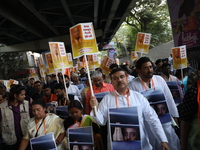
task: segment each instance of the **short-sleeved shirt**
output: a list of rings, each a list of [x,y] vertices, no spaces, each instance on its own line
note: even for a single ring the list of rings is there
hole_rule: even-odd
[[[58,98],[57,97],[55,94],[51,94],[51,95],[48,99],[45,95],[42,99],[46,102],[45,103],[53,102],[51,101],[57,101]]]
[[[94,94],[105,92],[113,92],[114,90],[114,88],[111,84],[103,83],[103,85],[101,89],[97,87],[95,85],[91,86],[93,87]],[[89,88],[86,94],[86,114],[89,114],[91,110],[90,103],[89,105],[91,95],[91,91]]]

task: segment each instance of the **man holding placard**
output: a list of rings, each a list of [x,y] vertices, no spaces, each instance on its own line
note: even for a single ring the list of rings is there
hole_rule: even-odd
[[[153,64],[149,58],[147,57],[142,57],[137,61],[137,65],[136,66],[139,77],[136,78],[132,80],[129,84],[129,88],[135,91],[142,92],[144,91],[155,90],[159,88],[161,88],[165,96],[166,101],[169,111],[169,112],[173,118],[177,121],[177,119],[179,116],[174,100],[170,91],[165,81],[162,77],[157,75],[153,75]],[[175,133],[174,128],[173,130],[171,122],[166,122],[168,123],[162,124],[168,139],[169,143],[170,149],[177,150],[178,150],[180,146],[180,142],[179,139]],[[155,143],[157,141],[156,135],[153,139],[153,135],[149,135],[151,136],[151,143],[154,143],[154,147],[156,148],[158,146]],[[157,148],[158,150],[159,148],[159,147]]]
[[[114,108],[119,108],[117,109],[124,108],[133,107],[133,106],[137,107],[139,112],[138,115],[140,128],[141,148],[142,149],[152,149],[152,146],[150,145],[148,137],[144,134],[146,134],[146,130],[144,127],[144,121],[145,119],[152,128],[152,130],[155,134],[159,140],[162,148],[162,150],[169,150],[169,148],[167,142],[168,142],[164,132],[162,128],[162,126],[155,112],[151,107],[148,102],[146,98],[145,98],[140,94],[134,91],[128,89],[128,74],[123,70],[119,68],[116,69],[112,70],[110,74],[112,85],[114,86],[115,90],[115,91],[111,93],[106,95],[100,103],[99,106],[95,97],[91,97],[90,104],[91,106],[95,106],[98,107],[97,115],[95,117],[93,112],[91,111],[90,115],[95,119],[95,121],[101,125],[105,125],[108,120],[108,113],[109,109]],[[108,149],[112,149],[110,145],[108,145]],[[108,144],[111,144],[109,140]],[[111,134],[109,131],[109,135]],[[111,135],[110,137],[109,139],[111,139]]]

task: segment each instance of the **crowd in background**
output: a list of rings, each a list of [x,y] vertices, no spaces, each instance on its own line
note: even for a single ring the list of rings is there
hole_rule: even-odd
[[[98,124],[94,118],[89,115],[92,109],[90,102],[92,96],[88,80],[88,75],[85,68],[81,68],[79,71],[71,73],[71,77],[60,73],[56,76],[55,74],[50,75],[46,75],[45,79],[41,77],[37,82],[34,77],[30,77],[21,81],[19,85],[11,85],[9,91],[3,83],[0,84],[0,120],[1,124],[0,133],[0,149],[13,150],[17,149],[24,150],[30,148],[29,139],[50,132],[54,132],[54,135],[58,149],[67,149],[68,145],[67,146],[66,130],[71,127],[92,126],[95,134],[95,149],[101,150],[103,149],[107,149],[107,130],[105,126]],[[192,129],[191,124],[197,116],[198,109],[197,98],[198,84],[197,84],[200,77],[200,63],[197,70],[190,67],[178,70],[173,69],[173,61],[171,57],[168,58],[155,60],[155,63],[151,62],[152,64],[154,76],[159,76],[166,81],[176,81],[180,87],[182,102],[177,108],[179,115],[174,115],[173,117],[180,128],[175,131],[181,145],[178,149],[186,150],[188,146],[187,143],[196,140],[199,145],[198,139],[192,138],[193,139],[188,138],[191,130]],[[111,93],[115,91],[117,86],[116,87],[112,84],[113,80],[111,76],[105,75],[101,68],[97,68],[90,74],[92,81],[92,87],[95,94],[98,93],[107,92]],[[131,64],[125,62],[120,65],[113,64],[109,67],[111,72],[119,68],[123,70],[128,74],[127,78],[129,85],[129,89],[140,92],[140,90],[135,89],[130,86],[132,83],[137,84],[137,80],[142,77],[141,69],[137,63],[137,59]],[[47,110],[47,105],[52,102],[57,102],[57,106],[68,106],[69,117],[64,120],[55,114],[49,114],[50,110]],[[191,113],[183,111],[183,109],[187,109],[187,105],[192,106],[193,110]],[[192,99],[193,103],[189,104],[188,99]],[[181,130],[182,129],[187,130],[187,133]],[[44,130],[42,126],[46,123]],[[190,145],[190,147],[195,147],[194,145]]]

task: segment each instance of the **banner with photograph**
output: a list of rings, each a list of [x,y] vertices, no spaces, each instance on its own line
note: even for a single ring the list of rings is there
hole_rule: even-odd
[[[200,0],[167,0],[168,4],[172,29],[173,34],[174,44],[176,47],[182,45],[187,45],[187,48],[195,47],[200,46],[200,29],[199,31],[200,25]]]
[[[176,69],[182,69],[187,67],[187,57],[186,46],[184,45],[185,46],[176,47],[172,48],[171,52],[172,51],[173,64],[173,68]]]
[[[148,54],[150,43],[151,38],[151,34],[150,33],[146,33],[138,32],[136,43],[135,50],[137,52]]]
[[[46,62],[47,74],[52,74],[56,72],[55,68],[54,70],[53,60],[50,52],[46,53],[45,54]]]
[[[50,133],[48,133],[44,135],[34,138],[30,139],[31,150],[57,150],[56,143],[55,144],[54,133],[52,132]]]
[[[58,70],[57,69],[67,68],[68,66],[68,62],[66,58],[66,52],[64,42],[49,42],[50,52],[51,50],[51,57],[52,55],[54,69]]]
[[[101,63],[100,67],[104,72],[107,76],[108,75],[110,71],[109,67],[110,67],[111,64],[115,63],[114,60],[105,55]]]
[[[68,62],[68,66],[69,68],[73,67],[73,62],[71,53],[66,53]]]
[[[29,73],[30,77],[36,77],[37,76],[35,68],[29,68]]]
[[[138,59],[138,55],[136,51],[132,51],[131,54],[131,60],[133,61],[137,59]]]
[[[3,84],[5,85],[8,90],[9,90],[11,85],[14,84],[19,84],[19,81],[12,79],[8,80],[3,80]]]
[[[38,58],[38,64],[40,72],[40,75],[43,77],[45,77],[46,73],[46,70],[44,61],[42,55]]]
[[[109,49],[108,52],[108,57],[114,60],[117,58],[117,53],[116,49]]]
[[[90,72],[91,71],[95,71],[95,68],[99,67],[97,54],[92,54],[94,55],[87,55],[87,58]]]
[[[145,97],[146,97],[149,102],[151,107],[154,109],[157,114],[159,119],[160,119],[161,124],[168,123],[166,122],[171,122],[171,118],[167,104],[165,96],[162,90],[160,90],[162,89],[158,87],[155,89],[149,89],[151,90],[141,92],[141,94]]]
[[[141,150],[141,139],[140,130],[144,130],[142,128],[140,129],[138,108],[136,107],[128,107],[124,108],[110,108],[109,111],[109,130],[110,136],[109,136],[112,150],[129,149]]]
[[[42,54],[39,58],[38,56],[38,65],[40,70],[45,70],[44,60],[43,59]]]
[[[179,87],[177,81],[168,81],[166,82],[172,94],[174,100],[177,106],[178,105],[180,104],[182,100]]]
[[[80,57],[84,55],[88,55],[96,53],[98,53],[98,50],[96,40],[95,34],[94,30],[93,25],[92,23],[80,23],[70,28],[70,36],[72,48],[73,56],[74,59]]]
[[[92,126],[87,126],[89,127],[79,127],[75,129],[71,128],[68,128],[68,132],[67,130],[68,136],[69,150],[83,150],[81,149],[88,150],[94,150],[94,144],[93,131]]]

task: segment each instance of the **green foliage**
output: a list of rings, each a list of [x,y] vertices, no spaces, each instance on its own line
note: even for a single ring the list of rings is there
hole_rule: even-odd
[[[16,79],[18,77],[16,73],[25,69],[28,67],[28,63],[27,59],[26,54],[25,52],[10,52],[8,53],[0,53],[0,64],[4,64],[2,65],[0,65],[0,69],[1,75],[0,73],[1,77],[0,78],[5,79],[12,79],[10,78]]]
[[[140,32],[151,33],[152,35],[150,48],[153,47],[157,46],[164,43],[168,42],[172,39],[172,35],[169,16],[168,8],[166,3],[161,0],[138,0],[135,5],[133,9],[130,12],[129,16],[127,17],[126,18],[124,22],[116,34],[113,39],[113,41],[117,42],[118,47],[116,48],[121,49],[121,50],[124,55],[124,49],[125,49],[124,45],[126,45],[127,49],[129,52],[135,49],[135,42],[137,37],[137,33]],[[125,44],[124,42],[124,38],[126,39]]]

